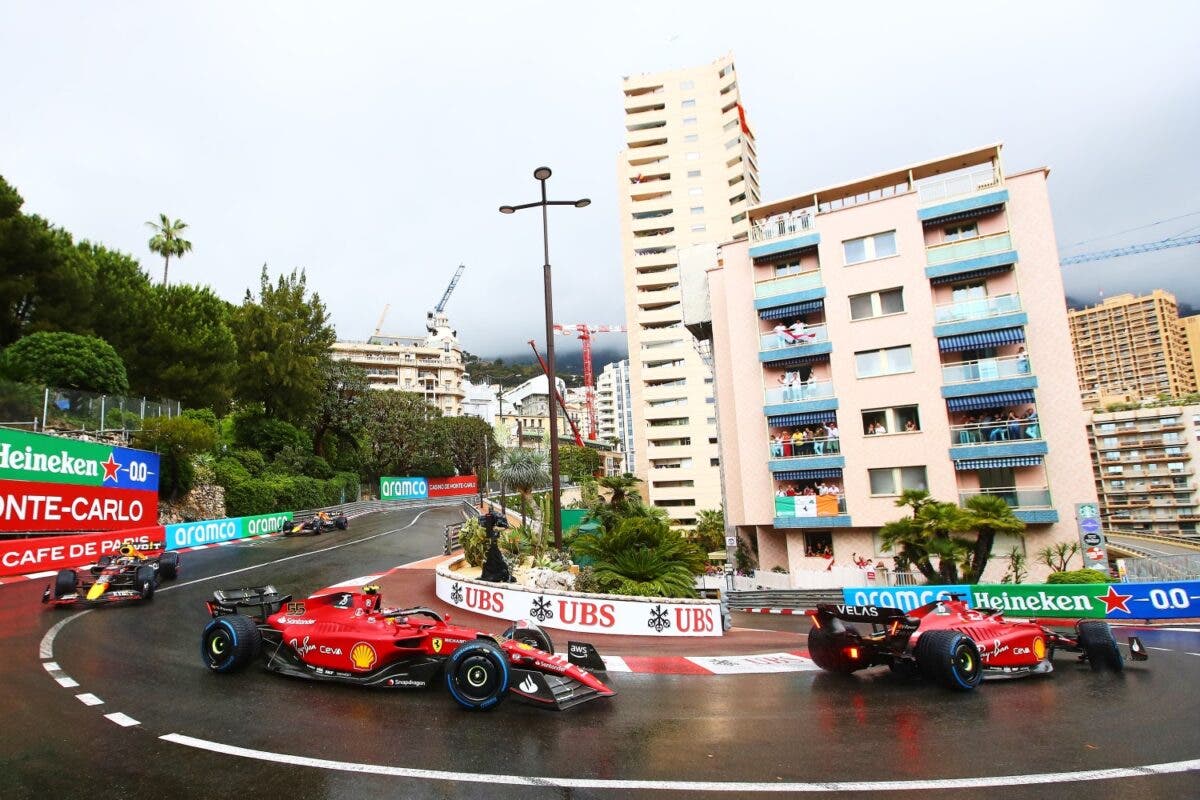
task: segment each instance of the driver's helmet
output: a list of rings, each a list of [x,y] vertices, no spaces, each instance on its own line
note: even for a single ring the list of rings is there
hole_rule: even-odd
[[[362,587],[364,597],[363,603],[365,611],[372,612],[380,611],[382,600],[380,593],[380,588],[376,583]]]

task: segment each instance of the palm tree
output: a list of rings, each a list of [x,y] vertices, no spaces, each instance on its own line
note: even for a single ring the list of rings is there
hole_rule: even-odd
[[[550,481],[545,457],[538,452],[519,448],[506,450],[499,464],[498,473],[504,485],[512,487],[522,496],[522,526],[526,525],[525,507],[534,488]]]
[[[574,553],[592,558],[596,580],[604,590],[623,595],[665,597],[695,597],[695,575],[703,570],[706,556],[695,543],[682,537],[678,531],[671,529],[664,518],[654,514],[622,518],[613,529],[596,536],[579,536],[573,544]]]
[[[164,269],[163,286],[167,286],[169,262],[171,256],[181,257],[192,250],[192,243],[182,238],[181,234],[189,226],[178,218],[172,222],[167,215],[160,213],[160,219],[158,223],[148,221],[144,223],[156,232],[148,242],[150,250],[164,257]]]
[[[936,501],[925,490],[905,490],[895,502],[896,507],[907,507],[913,509],[913,516],[886,523],[880,530],[881,542],[883,550],[896,550],[907,562],[916,567],[930,583],[959,583],[958,565],[966,561],[970,552],[968,543],[953,535],[969,529],[968,517],[955,504]],[[938,558],[938,568],[933,567],[932,558]]]
[[[980,494],[969,497],[965,504],[966,522],[978,533],[968,562],[965,566],[963,577],[967,583],[979,583],[987,564],[997,535],[1024,535],[1025,523],[1015,516],[1010,506],[999,496],[987,494]]]

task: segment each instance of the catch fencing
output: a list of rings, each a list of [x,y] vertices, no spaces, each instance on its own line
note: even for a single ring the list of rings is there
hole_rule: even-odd
[[[163,399],[159,400],[18,383],[10,381],[0,381],[0,426],[20,428],[37,432],[109,434],[114,433],[125,437],[142,428],[146,418],[179,416],[183,408],[178,400]]]

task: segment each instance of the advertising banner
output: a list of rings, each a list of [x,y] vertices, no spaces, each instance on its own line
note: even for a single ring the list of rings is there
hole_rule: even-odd
[[[158,494],[156,489],[140,490],[73,484],[38,483],[26,481],[0,480],[0,532],[77,531],[113,530],[149,526],[157,523]]]
[[[843,589],[844,603],[852,605],[872,605],[893,608],[909,611],[934,601],[951,599],[955,593],[971,604],[970,586],[958,585],[929,585],[924,586],[874,587],[848,587]]]
[[[427,479],[420,477],[381,477],[379,495],[381,500],[392,501],[424,499],[429,498],[429,488]]]
[[[150,452],[4,428],[0,428],[0,480],[54,483],[123,489],[158,491],[159,455]]]
[[[530,619],[551,628],[595,634],[612,634],[666,637],[714,637],[723,635],[719,601],[670,602],[641,601],[559,594],[491,586],[456,579],[439,571],[436,580],[436,594],[441,600],[462,609],[505,620]]]
[[[428,497],[433,498],[439,497],[472,495],[478,493],[478,483],[475,475],[466,475],[444,478],[431,478],[427,480],[428,490]]]
[[[236,540],[242,538],[277,532],[291,524],[293,516],[290,511],[273,514],[175,524],[165,526],[166,549],[172,550]]]
[[[92,563],[101,555],[117,553],[122,543],[132,540],[140,546],[163,543],[164,533],[162,526],[155,526],[112,532],[59,536],[39,536],[21,539],[0,541],[0,576],[49,571]]]

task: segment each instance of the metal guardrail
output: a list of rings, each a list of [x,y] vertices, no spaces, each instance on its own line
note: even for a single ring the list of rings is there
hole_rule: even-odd
[[[1200,539],[1190,539],[1181,537],[1163,536],[1152,534],[1125,532],[1125,531],[1108,530],[1109,538],[1114,537],[1159,542],[1196,550],[1200,553]]]
[[[471,500],[460,496],[454,497],[401,501],[390,501],[372,500],[358,501],[321,508],[293,512],[293,521],[300,522],[310,519],[320,511],[335,515],[344,515],[351,519],[372,512],[411,508],[434,507],[448,507],[463,504],[471,507]]]
[[[818,603],[840,603],[844,601],[842,589],[814,589],[812,590],[780,590],[740,591],[730,592],[725,595],[730,609],[735,610],[751,608],[812,608]]]
[[[1125,559],[1125,582],[1164,582],[1194,580],[1200,579],[1200,555],[1183,554],[1185,555],[1161,556],[1150,558]]]

